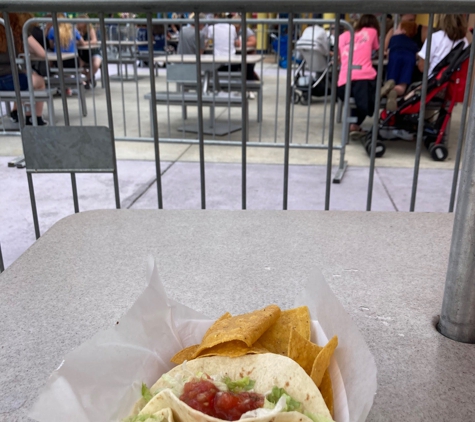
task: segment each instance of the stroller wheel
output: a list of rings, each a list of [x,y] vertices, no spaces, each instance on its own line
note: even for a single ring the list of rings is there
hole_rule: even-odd
[[[435,139],[433,137],[429,136],[425,136],[423,140],[425,148],[426,147],[428,151],[429,149],[434,143]]]
[[[311,100],[311,97],[303,93],[300,99],[300,104],[305,105],[306,105],[310,104]]]
[[[386,149],[386,147],[382,142],[378,141],[376,143],[375,153],[375,157],[378,158],[383,157]],[[364,146],[368,156],[371,156],[371,149],[372,141],[373,140],[369,139],[365,142]]]
[[[301,100],[301,96],[298,92],[294,92],[293,95],[293,102],[294,104],[298,104]]]
[[[443,144],[438,144],[432,143],[429,147],[429,152],[431,156],[434,161],[444,161],[448,156],[448,151],[447,147]]]

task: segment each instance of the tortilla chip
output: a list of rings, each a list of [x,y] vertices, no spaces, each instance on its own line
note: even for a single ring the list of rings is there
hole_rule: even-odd
[[[287,356],[292,359],[300,365],[305,371],[309,375],[311,375],[313,365],[322,348],[306,339],[299,334],[296,329],[292,329],[290,335],[290,339]]]
[[[181,364],[185,361],[191,360],[195,358],[194,357],[195,353],[199,346],[199,344],[195,345],[193,345],[185,348],[180,351],[173,356],[170,360],[173,364],[174,363],[178,365]]]
[[[305,340],[310,340],[310,315],[307,307],[305,306],[282,311],[280,316],[276,323],[269,328],[260,338],[262,345],[271,352],[287,356],[289,345],[291,329],[295,329]]]
[[[203,338],[207,336],[212,330],[215,325],[216,324],[223,320],[225,320],[233,317],[232,316],[229,312],[227,312],[224,314],[213,323],[208,329],[203,337]]]
[[[233,357],[237,357],[249,354],[268,353],[268,350],[257,344],[249,347],[244,343],[240,341],[229,341],[231,342],[222,343],[212,347],[204,350],[198,357],[217,356]]]
[[[332,384],[328,368],[324,373],[319,389],[326,404],[333,418],[334,414],[334,408],[333,393]]]
[[[214,324],[210,328],[203,338],[201,345],[196,351],[195,356],[199,356],[205,350],[220,344],[232,341],[239,341],[250,347],[257,341],[268,328],[276,322],[279,317],[281,312],[279,307],[275,305],[270,305],[263,309],[249,313],[228,318],[221,319]]]
[[[170,360],[173,363],[178,364],[176,365],[182,364],[185,360],[189,361],[195,358],[195,354],[197,350],[200,345],[199,344],[193,345],[185,348],[180,351],[173,356]],[[233,317],[228,311],[212,324],[205,334],[205,337],[209,333],[213,326],[218,322]]]
[[[322,349],[316,358],[312,368],[311,377],[315,383],[319,388],[321,383],[325,372],[329,368],[331,358],[338,344],[338,337],[334,336]]]

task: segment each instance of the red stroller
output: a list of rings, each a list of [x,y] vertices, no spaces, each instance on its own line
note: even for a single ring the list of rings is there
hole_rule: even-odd
[[[470,47],[463,49],[464,43],[460,42],[434,69],[433,74],[428,81],[426,100],[426,109],[437,110],[430,118],[425,120],[423,134],[423,141],[431,156],[436,161],[443,161],[448,157],[447,140],[447,133],[452,111],[457,103],[463,102],[468,69],[468,64],[470,53]],[[419,86],[411,96],[402,97],[398,101],[397,110],[393,111],[383,110],[380,116],[378,128],[378,139],[376,147],[376,157],[382,157],[387,147],[381,142],[393,138],[390,133],[403,130],[412,135],[412,139],[416,139],[421,101],[421,91]],[[371,130],[363,142],[369,156],[371,149]],[[381,137],[381,132],[385,133],[385,137]]]

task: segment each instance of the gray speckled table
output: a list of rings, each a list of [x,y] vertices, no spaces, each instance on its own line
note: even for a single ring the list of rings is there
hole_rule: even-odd
[[[111,325],[129,308],[145,286],[147,255],[153,255],[158,261],[162,280],[170,295],[185,304],[215,318],[226,310],[235,313],[275,303],[287,308],[293,304],[294,294],[314,267],[320,268],[337,296],[359,327],[375,357],[378,368],[378,393],[368,421],[475,421],[475,346],[456,343],[439,335],[433,327],[433,319],[440,311],[453,218],[450,214],[269,211],[184,211],[110,210],[80,213],[60,221],[0,276],[0,421],[27,421],[27,411],[51,372],[58,366],[64,355],[98,331]]]

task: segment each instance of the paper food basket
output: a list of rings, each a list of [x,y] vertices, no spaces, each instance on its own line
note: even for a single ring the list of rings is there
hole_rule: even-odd
[[[149,284],[130,309],[119,321],[117,325],[98,333],[66,356],[60,366],[53,372],[29,413],[29,417],[41,422],[116,422],[127,416],[140,394],[142,381],[150,386],[165,372],[169,371],[174,365],[170,363],[170,358],[179,350],[190,345],[200,343],[203,335],[213,321],[201,314],[167,297],[158,275],[157,265],[151,260],[148,270]],[[336,422],[364,421],[370,411],[376,391],[376,368],[374,359],[357,327],[343,308],[320,273],[315,273],[295,301],[296,306],[307,305],[312,319],[312,340],[323,346],[334,334],[338,334],[339,342],[330,366],[334,394]]]

